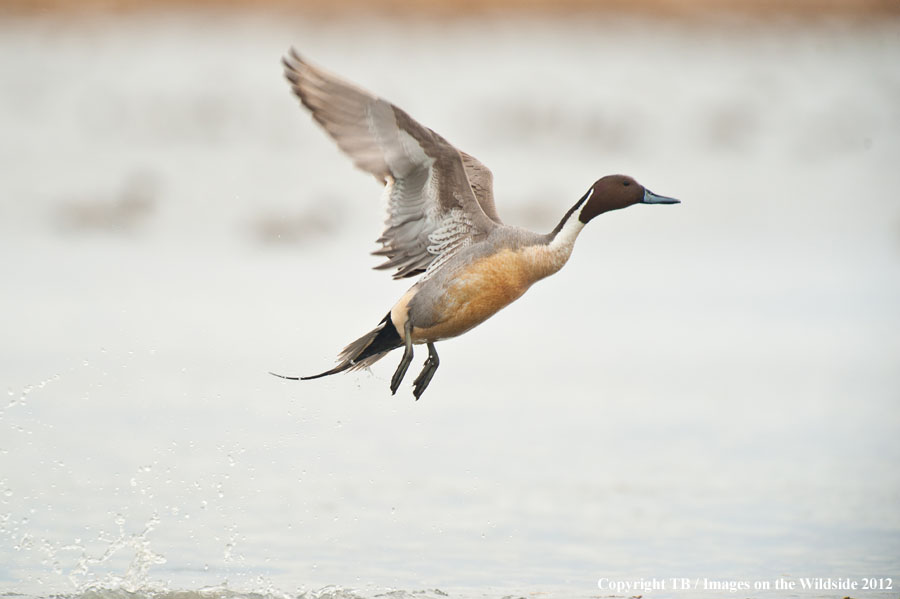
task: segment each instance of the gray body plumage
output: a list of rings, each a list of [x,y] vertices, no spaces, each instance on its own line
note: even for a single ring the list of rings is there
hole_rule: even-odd
[[[515,251],[527,247],[546,245],[552,240],[552,235],[540,234],[515,226],[501,225],[494,228],[478,244],[471,244],[453,255],[438,269],[432,274],[427,273],[413,288],[413,294],[408,305],[408,317],[414,327],[431,328],[442,315],[436,311],[440,304],[440,299],[444,296],[460,274],[473,264],[503,250]]]

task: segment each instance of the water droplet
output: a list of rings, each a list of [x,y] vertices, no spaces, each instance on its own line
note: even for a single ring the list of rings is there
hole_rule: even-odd
[[[3,494],[7,497],[11,497],[13,494],[13,493],[12,489],[8,488],[4,490]]]

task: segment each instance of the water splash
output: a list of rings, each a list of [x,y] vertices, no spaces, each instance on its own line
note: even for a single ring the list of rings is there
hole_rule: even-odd
[[[159,523],[159,518],[155,513],[145,524],[141,532],[128,534],[125,530],[125,518],[118,514],[115,520],[119,530],[116,537],[102,539],[109,543],[103,554],[95,557],[90,555],[81,546],[82,554],[75,567],[69,574],[69,580],[83,595],[90,591],[96,592],[122,589],[129,593],[152,590],[154,593],[167,591],[166,586],[150,581],[149,571],[152,566],[166,563],[165,557],[151,550],[149,536]],[[101,578],[92,578],[92,569],[107,562],[115,555],[130,550],[135,552],[124,575],[107,574]]]
[[[223,558],[224,563],[228,564],[235,563],[243,563],[244,559],[243,555],[239,553],[235,553],[235,548],[241,539],[241,535],[239,534],[237,525],[235,524],[224,527],[229,534],[229,538],[224,547]]]
[[[363,599],[362,597],[351,590],[338,586],[330,585],[317,590],[308,591],[298,595],[297,599]]]
[[[7,395],[9,399],[6,405],[0,409],[0,418],[2,418],[5,412],[9,409],[26,405],[28,397],[33,391],[44,389],[47,385],[60,379],[60,375],[56,374],[35,384],[26,385],[20,389],[18,393],[11,388],[7,388]]]

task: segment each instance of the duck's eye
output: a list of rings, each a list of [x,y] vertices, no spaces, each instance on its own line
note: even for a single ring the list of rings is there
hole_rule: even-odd
[[[626,186],[630,186],[630,181],[627,181],[627,180],[623,182],[623,185]]]

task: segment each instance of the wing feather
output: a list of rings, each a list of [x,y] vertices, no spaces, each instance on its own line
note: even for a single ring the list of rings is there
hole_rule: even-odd
[[[387,212],[384,229],[377,241],[383,246],[373,253],[387,258],[377,269],[397,268],[393,278],[412,276],[435,269],[461,248],[487,235],[500,221],[493,203],[491,172],[478,161],[455,148],[435,132],[421,125],[398,107],[308,63],[292,49],[284,59],[285,75],[295,93],[314,118],[358,168],[371,174],[384,183]]]
[[[503,224],[496,210],[493,195],[493,176],[490,170],[474,157],[464,152],[460,151],[461,158],[473,191],[482,209],[491,220],[498,224]]]

